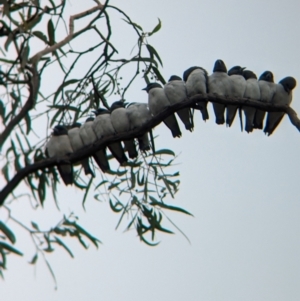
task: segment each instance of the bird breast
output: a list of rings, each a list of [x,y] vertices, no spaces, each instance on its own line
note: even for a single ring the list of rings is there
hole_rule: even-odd
[[[117,133],[128,131],[130,130],[130,124],[128,116],[125,108],[119,108],[114,110],[113,110],[111,114],[111,121],[114,128]]]
[[[149,91],[148,102],[150,112],[155,116],[165,109],[166,107],[170,106],[170,103],[165,94],[164,90],[161,88],[154,88]]]

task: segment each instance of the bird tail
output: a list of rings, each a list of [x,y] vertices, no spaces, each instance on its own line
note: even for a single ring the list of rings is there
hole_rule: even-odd
[[[230,128],[232,124],[235,118],[235,117],[237,110],[238,107],[234,105],[228,105],[227,107],[226,122],[226,123]]]
[[[184,123],[186,130],[188,130],[192,132],[193,130],[193,125],[190,119],[190,109],[188,108],[183,108],[185,109],[178,110],[177,113],[182,122]]]
[[[132,140],[128,140],[124,141],[125,146],[125,150],[127,151],[130,158],[133,159],[137,157],[138,156],[138,152],[137,152],[135,143],[134,139],[130,139]]]
[[[83,160],[81,162],[84,169],[85,175],[91,174],[90,175],[93,177],[95,177],[95,175],[91,168],[89,164],[89,159],[88,157]]]
[[[265,113],[267,112],[260,110],[256,110],[256,111],[253,124],[253,128],[256,129],[261,129],[262,131],[263,127],[263,122],[265,117]]]
[[[166,125],[171,131],[174,138],[177,137],[179,137],[180,138],[182,134],[181,132],[175,116],[176,115],[172,114],[164,120],[164,122]]]
[[[126,156],[123,148],[121,142],[115,142],[108,145],[108,147],[112,154],[120,164],[121,165],[125,165],[125,164],[128,160],[127,156]]]
[[[202,119],[205,121],[209,119],[209,116],[207,108],[207,103],[209,102],[205,101],[207,102],[203,101],[205,102],[201,102],[200,106],[203,107],[200,110],[202,115]]]
[[[284,117],[284,113],[278,112],[271,112],[273,113],[268,113],[267,118],[266,125],[264,129],[265,135],[266,133],[269,137],[272,134],[279,124],[283,118]]]
[[[73,168],[72,164],[61,164],[57,166],[59,172],[61,177],[62,178],[65,185],[69,185],[73,184]]]
[[[219,125],[221,125],[225,123],[224,112],[225,114],[225,105],[220,104],[216,103],[213,103],[213,107],[216,118],[216,123]]]
[[[138,138],[139,147],[141,151],[149,151],[150,149],[150,145],[148,135],[148,133],[145,133],[144,135]]]
[[[109,161],[108,161],[106,153],[106,148],[104,148],[96,152],[93,156],[94,159],[101,170],[105,173],[109,171],[110,169]]]

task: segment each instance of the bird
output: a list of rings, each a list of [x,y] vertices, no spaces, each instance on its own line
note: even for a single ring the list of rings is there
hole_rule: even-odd
[[[276,85],[274,82],[274,77],[272,72],[270,71],[266,71],[261,74],[258,81],[261,95],[260,100],[261,102],[265,102],[270,103],[272,99],[276,89]],[[265,115],[266,112],[261,110],[257,109],[255,115],[253,128],[256,129],[263,129],[263,123]]]
[[[198,66],[194,66],[189,68],[183,73],[183,79],[186,83],[187,94],[189,97],[193,96],[197,94],[204,94],[208,93],[208,76],[207,71],[203,68]],[[199,105],[202,116],[202,119],[205,121],[209,119],[209,115],[207,109],[207,101],[204,101]]]
[[[296,86],[296,82],[295,78],[289,76],[284,78],[277,84],[275,85],[276,89],[273,97],[271,103],[275,105],[290,105],[292,101],[292,91]],[[267,119],[264,131],[269,137],[272,134],[281,121],[284,116],[285,113],[281,112],[269,112],[267,116]]]
[[[260,100],[260,90],[256,74],[253,72],[249,70],[243,70],[243,75],[246,81],[246,89],[244,94],[244,98],[247,98],[255,100]],[[243,107],[246,121],[245,127],[245,131],[249,133],[253,131],[253,124],[256,110],[257,109],[252,107],[246,106]]]
[[[100,108],[92,112],[96,115],[96,117],[93,123],[92,127],[95,132],[98,139],[101,139],[108,136],[112,136],[115,135],[115,130],[111,121],[110,110]],[[120,164],[121,165],[125,165],[128,160],[127,156],[125,154],[124,150],[120,141],[117,142],[109,143],[108,147],[112,154],[117,160]]]
[[[116,133],[126,132],[130,130],[131,128],[130,121],[123,101],[115,101],[111,106],[111,121],[113,126]],[[138,155],[134,139],[129,139],[131,140],[125,140],[123,141],[125,146],[126,151],[127,151],[130,158],[133,159],[137,157]]]
[[[127,114],[130,121],[131,129],[134,129],[142,127],[145,123],[149,122],[152,118],[152,116],[146,103],[140,103],[134,102],[136,103],[130,103],[126,108]],[[150,149],[150,144],[148,135],[148,131],[146,133],[139,137],[137,137],[139,145],[140,150],[143,151],[149,151]]]
[[[173,75],[172,75],[169,80],[167,84],[164,87],[164,91],[171,105],[182,102],[187,99],[187,91],[185,83],[182,80],[179,76]],[[191,113],[190,108],[186,108],[179,110],[176,112],[179,117],[185,126],[186,129],[192,132],[193,130],[193,126],[192,117]]]
[[[208,93],[216,94],[216,96],[218,95],[227,97],[229,96],[230,86],[230,82],[229,77],[227,73],[227,69],[225,64],[222,60],[218,59],[215,63],[214,65],[213,72],[208,78]],[[215,122],[219,125],[221,125],[225,123],[224,112],[225,114],[225,105],[217,103],[213,103],[213,107],[216,119]]]
[[[147,91],[148,95],[148,103],[149,109],[152,115],[155,116],[171,105],[161,85],[157,83],[149,83],[143,90]],[[164,119],[163,121],[166,125],[171,131],[174,138],[179,137],[180,138],[182,134],[181,132],[175,116],[176,115],[172,114],[171,115]]]
[[[72,154],[73,150],[69,139],[68,132],[65,126],[61,125],[56,125],[53,130],[52,136],[51,137],[46,145],[46,156],[51,157],[49,158],[56,157],[60,157]],[[72,164],[65,163],[61,164],[57,163],[57,167],[61,177],[65,185],[73,184],[73,168]]]
[[[230,83],[229,97],[233,97],[238,99],[243,98],[246,88],[246,81],[244,77],[243,76],[243,70],[247,68],[243,68],[239,66],[233,66],[228,72]],[[231,126],[234,120],[238,106],[234,105],[229,105],[227,106],[226,115],[226,122],[227,126]]]
[[[69,130],[68,128],[68,134],[69,138],[73,151],[74,152],[75,152],[84,147],[84,144],[80,135],[80,131],[81,123],[76,122],[76,123],[73,124]],[[89,164],[89,159],[88,157],[82,160],[81,159],[81,163],[85,173],[85,175],[89,174],[93,177],[95,177],[95,176]]]
[[[97,136],[93,128],[94,120],[96,118],[90,117],[88,118],[87,118],[85,122],[80,128],[80,136],[85,146],[87,146],[91,145],[98,140]],[[93,157],[100,169],[105,173],[109,171],[110,171],[110,166],[107,157],[106,153],[106,149],[104,146],[104,148],[97,150],[93,155]]]

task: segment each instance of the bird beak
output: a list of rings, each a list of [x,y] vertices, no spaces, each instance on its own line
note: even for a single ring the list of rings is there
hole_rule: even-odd
[[[56,128],[53,128],[53,133],[56,133],[54,134],[58,133],[58,130]]]
[[[243,66],[242,71],[246,69],[248,67],[244,67]]]
[[[146,87],[141,90],[145,90],[146,92],[147,88],[147,87]]]

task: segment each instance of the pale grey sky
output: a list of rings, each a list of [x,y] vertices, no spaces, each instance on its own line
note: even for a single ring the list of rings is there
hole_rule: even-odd
[[[86,213],[81,207],[79,191],[74,188],[60,188],[61,209],[67,213],[73,210],[80,216],[81,223],[105,243],[97,250],[92,246],[86,252],[77,243],[69,242],[76,258],[71,260],[65,250],[58,250],[49,258],[58,280],[58,291],[53,291],[54,283],[41,260],[36,271],[21,258],[10,256],[4,282],[0,282],[0,298],[7,301],[18,300],[97,300],[114,301],[157,300],[250,301],[281,300],[300,301],[300,222],[300,162],[299,157],[300,135],[286,117],[272,136],[267,138],[260,130],[251,134],[241,133],[237,119],[230,129],[215,124],[212,110],[210,105],[210,120],[205,124],[196,111],[195,127],[193,134],[184,130],[182,139],[173,139],[163,124],[154,130],[159,135],[157,147],[170,148],[180,155],[177,160],[181,183],[180,191],[170,203],[183,207],[194,214],[194,218],[178,214],[170,216],[191,240],[191,246],[181,234],[159,236],[161,243],[157,248],[151,248],[139,242],[134,232],[122,233],[122,228],[114,230],[119,217],[109,209],[109,204],[95,202],[91,196],[86,205]],[[223,59],[228,67],[240,65],[256,72],[258,76],[265,70],[271,70],[274,74],[276,82],[289,75],[300,81],[299,1],[289,0],[284,2],[259,0],[245,1],[230,0],[224,1],[157,1],[115,1],[110,3],[123,8],[132,19],[149,31],[156,25],[158,16],[162,21],[162,30],[148,40],[158,51],[164,63],[163,74],[167,80],[172,73],[180,75],[190,66],[199,65],[211,72],[215,59]],[[49,197],[44,210],[31,213],[27,202],[20,201],[13,205],[15,212],[25,220],[39,219],[42,223],[52,225],[60,215]],[[124,24],[116,13],[115,23],[120,25],[120,31],[115,30],[114,43],[130,52],[136,41],[125,36]],[[147,96],[143,90],[144,84],[141,80],[136,82],[126,97],[128,101],[147,101]],[[80,12],[86,5],[87,1],[70,1],[72,12]],[[300,114],[300,89],[296,87],[292,107]],[[19,235],[19,245],[23,247],[29,241]],[[35,251],[29,246],[29,255]]]

